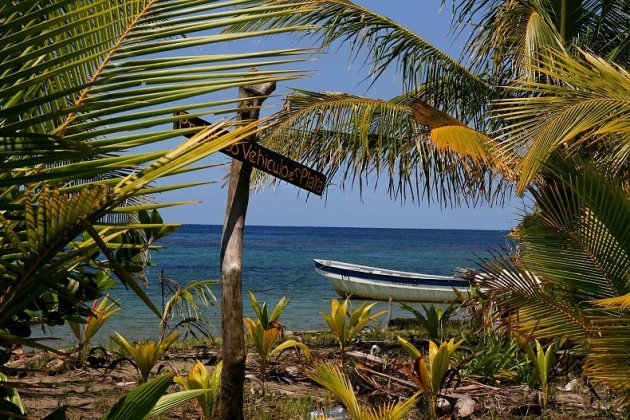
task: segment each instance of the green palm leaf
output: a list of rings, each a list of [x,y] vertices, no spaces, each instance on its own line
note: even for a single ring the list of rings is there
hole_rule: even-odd
[[[195,57],[175,56],[148,70],[145,66],[152,60],[140,57],[156,52],[169,53],[188,47],[247,37],[256,34],[204,35],[176,37],[189,32],[207,31],[244,20],[235,9],[231,14],[216,10],[229,6],[230,2],[212,1],[201,15],[195,1],[180,2],[177,12],[171,10],[164,19],[157,20],[168,5],[167,1],[148,0],[112,5],[109,1],[95,0],[68,13],[62,3],[8,19],[3,22],[4,40],[0,71],[5,73],[0,86],[0,118],[4,118],[4,126],[13,130],[27,129],[38,132],[65,135],[79,135],[89,128],[92,138],[104,133],[97,128],[117,123],[116,132],[129,130],[141,120],[172,114],[173,108],[151,111],[148,115],[129,113],[132,111],[229,88],[250,84],[273,77],[269,74],[230,75],[210,67],[211,74],[198,66],[200,62],[234,61],[248,58],[248,54],[226,56],[208,55]],[[232,68],[246,69],[250,65],[246,62]],[[191,60],[196,68],[186,69]],[[199,78],[211,79],[200,84]],[[20,24],[27,26],[20,31]]]
[[[557,82],[552,84],[529,81],[520,82],[514,89],[528,94],[527,96],[497,101],[496,116],[506,122],[503,135],[505,140],[500,147],[502,152],[520,152],[523,156],[517,167],[517,172],[522,174],[518,184],[518,191],[522,192],[541,169],[541,163],[550,157],[553,152],[563,146],[571,153],[578,153],[586,147],[594,147],[595,155],[604,155],[606,168],[621,173],[627,166],[630,143],[630,73],[584,51],[581,58],[574,58],[564,53],[549,50],[546,56],[534,64],[533,69]]]
[[[210,306],[216,301],[216,297],[212,291],[210,286],[219,284],[216,280],[202,280],[200,281],[192,281],[181,287],[177,284],[171,292],[171,296],[166,303],[164,307],[161,319],[161,328],[160,339],[164,339],[168,325],[169,320],[173,319],[173,317],[177,316],[183,319],[200,321],[199,313],[201,309]]]
[[[585,370],[587,374],[599,381],[603,381],[614,388],[624,390],[626,402],[630,388],[630,356],[627,351],[630,345],[630,336],[628,332],[630,328],[630,312],[626,309],[594,316],[593,323],[598,334],[594,334],[587,342],[590,351]]]
[[[293,8],[294,12],[291,16],[274,16],[268,13],[257,14],[256,18],[229,27],[230,31],[255,31],[303,25],[315,25],[307,32],[311,36],[316,37],[324,48],[337,41],[349,44],[351,49],[350,55],[355,59],[360,51],[368,53],[365,64],[369,71],[369,77],[375,80],[389,67],[393,67],[401,73],[405,91],[424,85],[421,98],[432,105],[465,121],[480,119],[487,97],[493,93],[484,80],[466,67],[415,33],[396,22],[348,0],[319,0],[308,2],[297,0],[258,0],[259,4],[279,7],[284,6]],[[252,15],[257,12],[253,8]],[[304,9],[306,3],[309,8]]]
[[[329,362],[321,362],[315,366],[313,371],[309,375],[310,378],[325,388],[336,396],[347,410],[353,419],[362,419],[362,410],[357,400],[351,383],[348,377],[342,373],[340,369],[335,365]]]
[[[623,295],[630,292],[630,233],[626,227],[630,225],[630,203],[620,186],[590,166],[576,162],[569,163],[560,161],[546,167],[550,176],[545,184],[532,193],[539,208],[526,218],[517,229],[520,245],[518,261],[500,260],[489,264],[492,279],[486,283],[501,295],[509,307],[519,308],[519,325],[541,337],[568,336],[573,338],[584,337],[591,330],[590,321],[583,311],[589,307],[587,301]]]
[[[491,160],[488,151],[493,143],[491,139],[422,101],[380,100],[339,93],[321,93],[297,90],[287,98],[284,111],[278,114],[272,126],[263,134],[263,142],[271,148],[325,172],[330,178],[341,171],[342,182],[359,183],[360,188],[369,183],[372,176],[378,179],[382,173],[386,176],[390,193],[394,196],[419,200],[423,197],[443,203],[456,202],[461,198],[472,201],[483,198],[491,202],[501,191],[501,186],[494,185],[487,175]],[[257,182],[260,186],[265,178],[260,174]]]
[[[151,380],[133,389],[118,401],[108,412],[103,418],[107,420],[124,420],[133,418],[138,419],[143,418],[148,415],[156,404],[165,393],[170,384],[173,382],[173,374],[167,374]]]
[[[614,387],[627,389],[629,384],[626,373],[630,362],[627,352],[628,334],[628,313],[624,305],[630,292],[630,233],[627,228],[630,224],[630,202],[625,191],[618,181],[604,174],[593,166],[579,161],[554,160],[552,164],[545,164],[546,177],[544,184],[532,191],[537,205],[535,211],[526,217],[515,232],[520,242],[518,254],[488,262],[483,283],[490,288],[504,309],[508,310],[511,324],[526,334],[541,338],[566,338],[574,342],[587,358],[586,371],[596,380],[605,381]]]
[[[550,47],[556,49],[560,47],[569,49],[571,45],[597,52],[601,55],[626,67],[629,63],[628,23],[627,4],[624,0],[589,1],[579,0],[563,1],[543,0],[508,1],[503,0],[463,0],[454,2],[455,21],[458,26],[472,28],[472,33],[467,42],[467,52],[471,53],[471,62],[477,63],[477,67],[480,71],[487,70],[497,79],[499,84],[531,74],[527,67],[529,61]]]
[[[221,28],[248,20],[242,9],[256,6],[250,0],[203,1],[133,0],[122,2],[103,0],[71,0],[47,1],[37,5],[30,1],[19,0],[0,6],[0,129],[0,218],[0,271],[5,288],[0,293],[0,329],[42,293],[54,292],[86,316],[90,309],[80,302],[94,299],[100,291],[85,274],[94,268],[114,271],[122,281],[133,289],[156,313],[160,313],[136,282],[143,274],[129,274],[128,267],[146,262],[142,253],[153,247],[151,229],[162,235],[173,229],[158,221],[156,227],[140,228],[138,212],[182,203],[151,203],[148,194],[189,186],[184,184],[155,187],[150,184],[159,178],[192,170],[191,164],[252,132],[253,125],[224,136],[210,129],[176,147],[157,145],[192,130],[172,130],[171,123],[182,118],[173,114],[186,110],[195,115],[216,115],[238,109],[237,98],[207,98],[209,94],[246,85],[299,78],[300,71],[266,70],[269,66],[294,62],[302,50],[213,52],[214,44],[266,34],[305,29],[290,27],[257,32],[221,34]],[[279,15],[288,11],[263,8],[258,12]],[[190,55],[192,48],[205,46],[202,54]],[[91,237],[74,240],[87,230]],[[120,262],[121,255],[129,256],[127,263]],[[253,65],[261,69],[257,72],[247,71]],[[150,144],[152,152],[142,148]]]

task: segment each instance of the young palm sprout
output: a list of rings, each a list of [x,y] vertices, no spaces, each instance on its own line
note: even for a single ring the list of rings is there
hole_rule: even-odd
[[[342,366],[345,362],[345,352],[347,345],[369,322],[386,313],[386,311],[381,311],[374,314],[370,313],[375,303],[370,304],[364,303],[354,311],[348,312],[349,299],[347,298],[342,304],[336,298],[331,301],[331,314],[319,313],[324,318],[339,344],[341,356]]]
[[[123,336],[116,332],[113,339],[132,360],[136,367],[140,376],[141,382],[146,382],[149,376],[150,372],[160,359],[177,340],[179,336],[178,332],[174,331],[163,340],[158,341],[157,343],[153,340],[142,342],[129,343]]]
[[[439,346],[429,339],[429,350],[426,358],[422,356],[420,352],[414,345],[400,337],[397,338],[399,342],[407,353],[415,360],[411,367],[406,367],[405,370],[410,379],[419,387],[421,393],[427,400],[431,418],[437,418],[437,401],[439,393],[444,385],[445,378],[450,368],[450,359],[455,350],[461,345],[462,341],[455,343],[454,338],[447,342],[442,342]]]
[[[251,291],[249,294],[253,310],[257,316],[257,320],[247,317],[244,320],[247,330],[247,334],[253,343],[260,360],[260,368],[261,378],[263,382],[263,392],[268,363],[271,357],[289,348],[300,348],[304,353],[307,358],[310,358],[310,350],[306,345],[293,339],[287,340],[274,347],[275,343],[280,336],[282,331],[282,326],[278,319],[281,313],[290,301],[283,296],[273,309],[271,316],[268,316],[267,305],[264,301],[261,306]]]

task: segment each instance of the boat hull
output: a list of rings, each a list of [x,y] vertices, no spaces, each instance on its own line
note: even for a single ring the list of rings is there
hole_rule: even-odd
[[[358,280],[344,280],[326,276],[327,279],[335,291],[344,298],[348,296],[355,299],[367,299],[387,301],[391,298],[393,301],[416,302],[429,302],[442,303],[455,301],[457,297],[452,288],[434,287],[426,287],[416,286],[412,287],[400,285],[384,285],[365,282]],[[456,288],[467,297],[468,289],[464,289]]]
[[[410,302],[431,302],[442,303],[455,301],[457,297],[454,288],[466,296],[468,292],[468,282],[454,277],[426,275],[415,273],[408,273],[349,264],[315,260],[316,270],[326,278],[337,293],[343,297],[359,298],[388,301],[388,300]]]

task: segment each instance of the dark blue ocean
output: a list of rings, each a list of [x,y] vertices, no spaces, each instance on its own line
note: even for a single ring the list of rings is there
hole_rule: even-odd
[[[243,263],[244,306],[246,315],[251,313],[247,291],[253,291],[259,301],[266,300],[273,306],[282,295],[293,299],[280,319],[289,330],[325,329],[325,324],[318,312],[329,311],[330,299],[337,297],[325,278],[315,272],[312,260],[318,258],[362,264],[399,270],[449,275],[455,267],[476,267],[481,257],[488,256],[488,251],[497,250],[506,246],[506,231],[447,230],[314,227],[247,226],[245,232]],[[153,267],[148,270],[150,281],[147,292],[159,308],[161,300],[158,276],[161,269],[166,275],[181,284],[192,280],[219,279],[219,253],[221,226],[205,225],[185,225],[173,234],[163,239],[160,244],[166,248],[152,254]],[[119,299],[123,309],[110,320],[97,339],[103,341],[115,330],[133,339],[157,336],[159,321],[132,292],[127,291],[122,287],[116,287],[111,294]],[[216,305],[205,314],[218,329],[220,325],[219,309]],[[65,342],[68,337],[66,325],[52,330]],[[220,292],[218,284],[214,289],[220,303]],[[379,304],[384,310],[387,304]]]

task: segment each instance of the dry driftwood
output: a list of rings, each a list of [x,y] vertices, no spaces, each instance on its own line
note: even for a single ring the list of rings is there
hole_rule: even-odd
[[[379,364],[382,366],[386,364],[387,360],[383,358],[369,354],[358,351],[347,351],[346,354],[347,356],[356,358],[361,359],[365,361]]]

